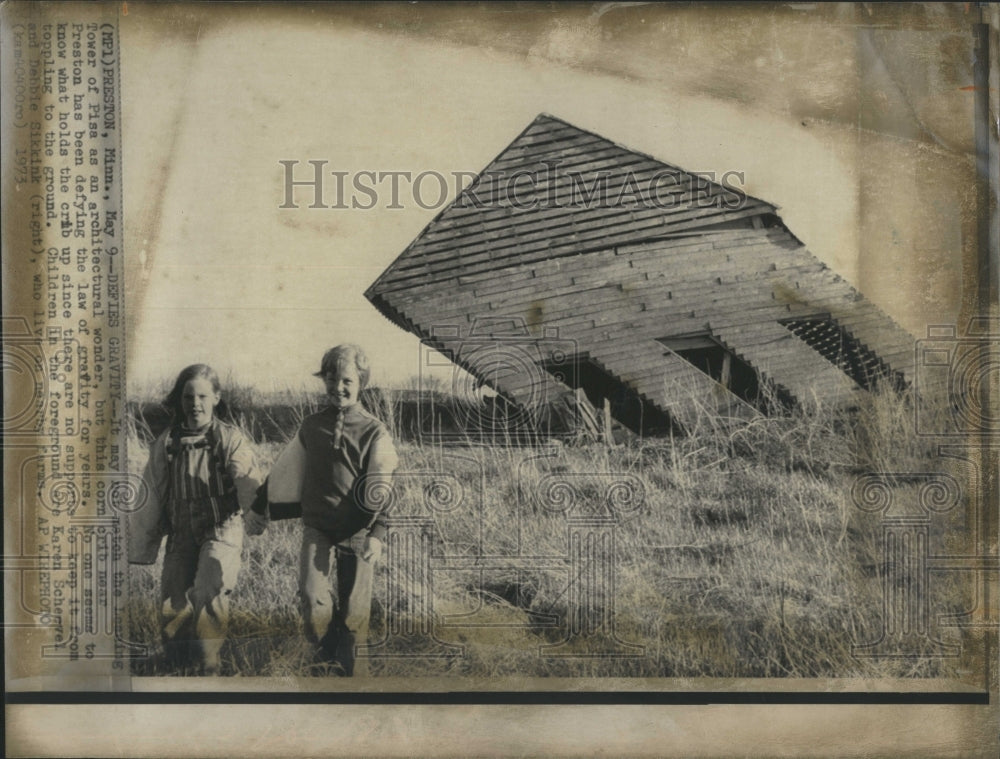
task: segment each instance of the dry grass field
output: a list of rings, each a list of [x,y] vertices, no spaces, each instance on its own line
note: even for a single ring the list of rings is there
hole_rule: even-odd
[[[879,659],[853,656],[851,646],[879,639],[884,619],[882,517],[857,508],[850,493],[857,476],[867,472],[936,472],[948,468],[914,432],[910,397],[889,392],[868,396],[864,407],[847,411],[803,407],[783,415],[733,422],[703,411],[685,436],[630,441],[611,447],[599,443],[486,446],[397,441],[401,460],[391,515],[425,515],[424,532],[434,558],[412,576],[387,571],[392,561],[382,561],[376,580],[371,641],[386,639],[392,619],[404,626],[429,608],[436,642],[417,635],[392,637],[391,655],[371,658],[372,676],[546,677],[551,676],[667,677],[953,677],[959,660],[924,656]],[[233,598],[230,639],[224,650],[225,675],[288,677],[325,674],[300,634],[296,582],[300,529],[297,522],[281,522],[245,542],[243,572]],[[616,651],[638,655],[550,656],[573,622],[574,583],[584,582],[551,557],[567,556],[568,514],[613,515],[615,541],[600,544],[590,556],[613,570],[613,584],[587,597],[589,614],[603,615],[600,633],[613,629],[617,641],[591,636],[576,653]],[[256,449],[265,472],[282,445],[281,435],[262,440],[250,409],[278,404],[287,409],[282,435],[293,435],[297,422],[322,400],[298,393],[266,400],[239,390],[231,395],[238,422],[257,436]],[[130,568],[130,615],[133,640],[156,643],[159,565]],[[933,635],[957,643],[956,630],[938,628],[933,620],[968,607],[968,594],[952,573],[925,585]],[[936,517],[931,532],[931,553],[965,534],[963,508]],[[129,440],[130,467],[141,472],[150,433],[139,420]],[[434,481],[448,486],[443,509],[422,510]],[[134,665],[138,674],[180,674],[151,659]],[[380,415],[393,425],[392,393],[385,393]],[[914,498],[915,483],[894,483],[898,498]],[[483,555],[522,557],[516,562],[474,562]],[[622,482],[627,487],[608,511],[607,494]]]

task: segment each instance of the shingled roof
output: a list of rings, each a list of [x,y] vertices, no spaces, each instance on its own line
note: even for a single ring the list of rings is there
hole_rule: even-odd
[[[747,392],[766,381],[790,400],[818,399],[843,404],[879,377],[901,384],[911,380],[914,339],[888,316],[808,252],[777,216],[775,207],[728,184],[712,182],[547,115],[539,115],[452,204],[443,210],[366,291],[366,297],[390,320],[429,342],[510,400],[524,405],[575,387],[618,396],[619,412],[627,400],[642,415],[683,419],[693,390],[734,410],[753,405]],[[504,372],[484,369],[472,356],[483,339],[502,339],[531,348]],[[635,418],[622,420],[636,428]]]
[[[775,210],[771,205],[600,137],[545,114],[538,116],[479,176],[452,204],[443,210],[365,293],[379,307],[379,295],[404,289],[414,282],[424,284],[493,271],[514,264],[526,264],[700,228]],[[625,202],[656,179],[657,205]],[[596,191],[603,196],[585,202]],[[538,179],[529,189],[529,178]]]

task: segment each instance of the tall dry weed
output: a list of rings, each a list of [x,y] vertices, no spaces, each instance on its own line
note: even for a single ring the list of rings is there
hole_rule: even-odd
[[[494,445],[399,442],[400,464],[392,506],[396,515],[422,515],[432,558],[409,573],[390,574],[384,561],[377,576],[371,640],[387,636],[389,620],[416,620],[429,607],[434,618],[434,639],[411,637],[412,649],[371,659],[374,676],[463,676],[485,678],[567,676],[672,677],[854,677],[955,675],[956,661],[933,657],[879,660],[854,656],[853,645],[878,639],[884,619],[881,520],[854,507],[850,489],[858,473],[869,471],[929,471],[942,464],[914,432],[908,394],[871,393],[857,409],[802,408],[775,415],[731,416],[703,402],[687,404],[687,434],[620,444],[560,445],[541,440],[497,439]],[[274,524],[261,538],[247,538],[241,579],[235,593],[226,668],[232,674],[285,677],[323,674],[299,633],[296,581],[300,527],[295,523]],[[614,588],[596,591],[591,605],[612,615],[614,640],[602,641],[608,650],[642,655],[563,657],[550,655],[565,637],[573,614],[573,582],[567,568],[569,509],[552,483],[571,482],[574,513],[595,513],[612,486],[625,480],[642,493],[641,504],[616,518],[613,543],[594,555],[614,571]],[[157,567],[130,569],[132,638],[156,640]],[[928,591],[936,614],[961,612],[967,593],[953,581]],[[388,391],[375,399],[374,413],[391,425],[397,417],[397,399]],[[146,456],[139,429],[129,439],[129,465],[138,472]],[[265,471],[284,441],[277,439],[255,443]],[[313,397],[284,397],[296,421],[317,403]],[[168,674],[154,662],[139,662],[137,672]],[[454,503],[432,487],[436,481],[454,489]],[[424,657],[428,644],[452,655]],[[253,397],[240,403],[275,404]]]

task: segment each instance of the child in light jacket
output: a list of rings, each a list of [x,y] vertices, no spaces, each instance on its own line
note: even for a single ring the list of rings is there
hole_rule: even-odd
[[[161,630],[165,650],[176,663],[196,665],[206,675],[220,672],[220,651],[226,635],[230,596],[239,576],[244,526],[242,517],[261,481],[250,444],[238,428],[219,419],[228,414],[216,372],[204,364],[195,364],[181,371],[164,403],[173,415],[171,424],[152,444],[143,476],[148,501],[129,517],[129,562],[140,564],[155,564],[163,536],[168,536],[161,578]]]

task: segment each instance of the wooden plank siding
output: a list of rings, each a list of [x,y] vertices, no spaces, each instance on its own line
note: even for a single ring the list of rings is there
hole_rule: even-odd
[[[848,394],[853,383],[845,375],[783,327],[777,320],[796,313],[811,314],[822,312],[847,313],[859,303],[845,283],[838,283],[845,303],[841,305],[827,298],[819,307],[812,303],[784,303],[770,299],[771,282],[767,279],[781,272],[761,272],[761,278],[718,284],[713,277],[678,290],[659,307],[643,307],[627,301],[634,295],[618,288],[611,265],[626,266],[624,259],[610,254],[603,269],[611,280],[584,292],[570,283],[572,274],[559,271],[565,285],[558,289],[520,289],[517,295],[503,299],[503,307],[489,312],[523,320],[528,327],[558,327],[560,336],[571,339],[601,360],[638,392],[662,408],[662,402],[644,382],[637,382],[637,371],[663,372],[661,356],[654,356],[647,367],[647,350],[637,348],[641,341],[710,326],[714,333],[731,345],[735,353],[756,368],[765,379],[772,379],[800,399],[816,395],[840,400]],[[485,315],[481,300],[457,295],[446,300],[432,285],[414,292],[415,300],[408,303],[440,322]],[[642,279],[643,295],[652,300],[670,284]],[[657,345],[656,349],[661,355],[665,349]],[[653,383],[662,388],[662,378]],[[629,373],[618,367],[630,366]]]
[[[796,399],[849,404],[861,389],[851,378],[782,324],[786,319],[828,316],[892,370],[913,381],[914,338],[812,254],[775,216],[773,206],[749,196],[741,208],[728,208],[726,187],[708,184],[684,171],[547,116],[540,116],[485,170],[477,191],[488,192],[491,172],[545,171],[544,161],[558,162],[561,170],[579,172],[587,187],[604,171],[612,196],[630,171],[641,181],[661,174],[677,202],[665,208],[598,206],[512,208],[469,205],[467,192],[438,216],[365,293],[382,314],[423,338],[442,325],[457,328],[458,335],[434,341],[462,362],[463,343],[474,329],[546,352],[545,330],[556,328],[560,341],[570,341],[583,356],[657,408],[679,419],[695,413],[700,403],[738,415],[749,413],[750,406],[656,340],[706,330],[728,350]],[[491,378],[490,386],[514,401],[554,397],[568,389],[563,383],[537,373]],[[566,173],[538,183],[521,198],[544,200],[548,192],[570,192],[574,181]]]
[[[529,306],[542,310],[546,319],[558,320],[575,315],[580,321],[596,317],[601,324],[621,322],[623,315],[614,311],[621,308],[630,313],[648,312],[646,316],[679,317],[689,310],[725,317],[729,306],[751,302],[750,307],[806,312],[833,311],[846,325],[855,311],[864,310],[863,323],[872,321],[871,305],[817,260],[804,264],[801,252],[781,260],[782,251],[763,247],[764,257],[756,266],[753,260],[740,272],[740,258],[722,253],[714,268],[701,266],[703,279],[697,280],[689,267],[678,285],[665,284],[664,279],[674,279],[670,258],[644,259],[634,255],[629,261],[609,250],[574,258],[570,269],[563,259],[529,270],[519,267],[496,274],[489,287],[461,288],[449,293],[447,305],[440,304],[440,287],[429,285],[398,294],[397,301],[408,306],[431,305],[437,315],[446,319],[453,314],[499,312],[525,313]],[[810,298],[795,280],[808,276],[819,286],[807,288]],[[901,331],[897,338],[901,347],[912,346],[912,338]],[[662,263],[666,272],[641,266]],[[650,304],[671,302],[662,308]],[[486,298],[501,292],[503,297]],[[857,335],[864,342],[864,334]]]

